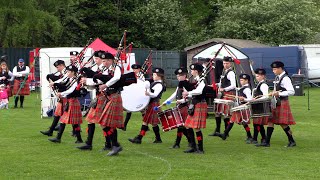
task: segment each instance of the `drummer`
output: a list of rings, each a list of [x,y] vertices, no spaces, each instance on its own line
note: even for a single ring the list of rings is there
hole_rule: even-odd
[[[272,115],[273,115],[271,119],[268,123],[267,131],[267,135],[266,142],[261,144],[260,146],[269,147],[270,147],[270,142],[271,138],[274,128],[274,124],[280,125],[286,134],[288,138],[289,144],[285,147],[292,147],[296,146],[296,143],[293,137],[293,133],[289,125],[295,125],[296,123],[293,117],[290,106],[288,97],[294,95],[295,92],[290,78],[286,72],[284,68],[284,63],[280,61],[275,61],[270,65],[273,71],[273,72],[276,76],[274,83],[275,85],[275,89],[272,93],[273,97],[277,98],[277,103],[276,108],[272,110]]]
[[[205,98],[205,91],[204,89],[206,85],[204,81],[205,80],[200,79],[200,74],[201,74],[203,70],[203,66],[199,64],[190,64],[191,74],[194,76],[196,81],[198,82],[195,89],[190,91],[185,91],[183,92],[183,96],[184,98],[188,97],[192,97],[190,106],[188,110],[189,115],[187,117],[185,122],[185,126],[187,129],[188,134],[190,142],[191,148],[183,152],[188,153],[197,153],[202,154],[204,153],[203,144],[203,135],[201,129],[206,128],[207,108],[207,104]],[[193,129],[195,129],[198,143],[198,150],[197,148]]]
[[[265,69],[261,68],[259,68],[255,70],[255,76],[258,83],[253,91],[253,97],[254,97],[253,101],[258,100],[264,100],[268,99],[268,93],[269,87],[265,80],[266,76],[266,72]],[[258,141],[257,138],[260,131],[261,137],[261,143],[264,143],[266,138],[265,130],[264,125],[266,125],[268,124],[268,120],[270,117],[265,116],[263,117],[256,117],[252,118],[253,122],[254,129],[253,138],[253,144],[258,144]],[[259,109],[259,112],[262,112],[263,110],[264,109]]]
[[[152,72],[153,72],[153,78],[154,82],[148,87],[145,93],[146,95],[151,97],[149,104],[148,104],[146,112],[143,118],[143,121],[139,135],[133,138],[129,138],[128,140],[133,143],[137,144],[141,144],[143,136],[145,136],[146,132],[148,129],[148,124],[150,124],[153,126],[153,130],[155,134],[155,139],[153,143],[162,143],[162,141],[160,135],[160,130],[158,124],[160,123],[158,117],[157,112],[156,107],[159,107],[160,103],[159,104],[162,94],[166,89],[164,81],[164,70],[161,68],[154,68]]]
[[[234,123],[243,124],[244,129],[245,129],[247,134],[247,138],[246,143],[250,144],[251,142],[252,144],[252,137],[249,126],[248,125],[250,122],[250,113],[249,109],[247,109],[240,112],[233,112],[231,117],[229,125],[228,125],[226,130],[221,134],[218,136],[224,140],[226,140],[226,139],[234,124]],[[235,97],[239,99],[241,104],[243,105],[252,100],[251,90],[250,85],[250,76],[247,74],[241,74],[239,77],[241,86],[242,86],[239,91],[239,97]]]
[[[186,68],[181,67],[181,68],[176,69],[174,73],[175,73],[179,82],[175,92],[166,100],[164,101],[162,105],[171,104],[169,103],[173,101],[172,100],[176,99],[176,103],[182,117],[184,123],[188,115],[188,102],[182,96],[182,92],[185,91],[189,91],[193,90],[194,86],[187,80],[187,76],[188,72]],[[179,126],[181,127],[178,127],[176,139],[174,144],[172,147],[173,149],[180,148],[180,144],[182,136],[184,134],[187,138],[189,143],[190,143],[190,139],[188,137],[186,128],[183,126]]]
[[[224,69],[221,76],[220,77],[220,83],[218,83],[218,88],[219,86],[218,93],[218,99],[221,98],[225,100],[231,100],[231,98],[224,95],[233,95],[235,94],[236,84],[236,78],[235,73],[232,69],[233,60],[231,57],[225,56],[223,59],[223,65]],[[224,116],[224,121],[225,129],[227,128],[230,118],[230,106],[221,104],[220,106],[219,104],[215,113],[216,124],[216,128],[214,132],[208,136],[219,136],[220,132],[221,122],[221,117]],[[224,109],[224,112],[219,112],[220,109]],[[224,108],[221,107],[224,106]]]

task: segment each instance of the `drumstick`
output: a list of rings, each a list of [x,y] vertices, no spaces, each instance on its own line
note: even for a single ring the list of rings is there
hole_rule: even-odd
[[[173,103],[177,103],[177,101],[172,101],[174,102],[168,101],[166,103],[162,104],[159,106],[154,107],[153,109],[156,111],[158,111],[160,107],[164,106],[165,105],[169,105]]]

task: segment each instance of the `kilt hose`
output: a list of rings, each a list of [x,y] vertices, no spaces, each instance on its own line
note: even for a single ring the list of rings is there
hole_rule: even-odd
[[[207,109],[207,103],[205,102],[200,102],[195,105],[194,114],[192,116],[190,115],[187,116],[185,123],[185,127],[188,128],[198,129],[202,128],[206,128]]]
[[[60,119],[60,122],[66,124],[81,124],[82,122],[82,116],[80,103],[78,99],[79,98],[69,98],[71,99],[67,99],[67,103],[69,103],[69,106],[68,111],[64,111],[63,114]]]
[[[226,117],[230,117],[231,116],[230,109],[233,108],[229,105],[225,104],[218,104],[216,105],[215,103],[216,108],[214,109],[216,109],[215,114],[218,115],[222,115]],[[225,96],[226,95],[235,95],[235,92],[234,91],[230,91],[228,92],[223,92]],[[227,100],[233,100],[233,98],[224,96],[222,99]]]
[[[60,102],[57,102],[56,108],[55,109],[54,116],[61,116],[63,115],[64,107],[65,106],[67,102],[67,98],[60,98]]]
[[[19,93],[20,94],[17,94],[19,90],[20,86],[20,84],[24,81],[23,79],[19,80],[15,79],[14,82],[13,91],[13,95],[20,95],[22,96],[26,95],[30,95],[30,89],[28,80],[26,80],[24,85],[21,89]]]
[[[101,116],[105,106],[106,105],[105,102],[107,99],[103,93],[101,93],[96,96],[97,100],[97,104],[96,107],[91,107],[86,118],[86,121],[89,123],[98,123],[99,120]]]
[[[247,110],[242,110],[233,112],[230,119],[230,122],[235,122],[233,123],[241,124],[243,122],[247,124],[250,124],[250,110],[246,109]]]
[[[143,117],[143,123],[144,121],[147,125],[150,124],[153,126],[155,126],[159,124],[160,122],[159,117],[158,119],[158,115],[157,113],[161,111],[161,109],[160,107],[157,111],[155,110],[154,109],[154,108],[160,106],[160,105],[159,101],[154,101],[150,103],[149,103],[147,107],[147,109]]]
[[[260,125],[268,125],[268,124],[270,117],[268,116],[264,117],[260,117],[252,118],[253,122],[253,124]]]
[[[275,110],[274,108],[272,111],[272,115],[271,122],[278,125],[295,125],[296,123],[293,117],[289,103],[289,100],[281,100],[281,102],[280,106],[277,106]]]
[[[101,116],[98,121],[99,124],[104,127],[117,128],[122,128],[124,127],[123,114],[123,108],[121,95],[118,93],[113,93],[107,97],[109,101],[104,108],[103,112],[102,112]]]

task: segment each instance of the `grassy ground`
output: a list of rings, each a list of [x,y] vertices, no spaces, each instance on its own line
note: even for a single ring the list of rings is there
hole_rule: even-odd
[[[208,136],[216,126],[213,116],[208,118],[207,127],[204,131],[204,141],[205,155],[185,154],[181,151],[186,150],[187,143],[184,137],[181,144],[181,149],[168,149],[174,142],[176,131],[162,133],[163,144],[152,144],[154,136],[152,131],[147,133],[141,145],[131,144],[127,139],[136,135],[139,131],[141,124],[141,113],[134,113],[126,132],[119,130],[119,141],[125,149],[118,157],[107,157],[105,152],[99,152],[105,143],[100,128],[96,128],[93,151],[79,151],[74,143],[75,139],[70,136],[71,126],[67,126],[61,144],[55,144],[48,141],[48,137],[42,135],[39,131],[44,130],[51,124],[52,119],[40,119],[40,100],[38,94],[34,93],[26,98],[25,109],[19,109],[0,110],[0,179],[62,179],[76,179],[80,178],[99,179],[241,179],[319,179],[320,158],[319,153],[320,142],[319,133],[320,126],[318,113],[320,108],[318,97],[320,96],[320,89],[310,89],[310,96],[311,111],[307,106],[307,96],[299,97],[291,97],[290,102],[297,125],[292,127],[297,144],[295,148],[286,148],[287,138],[284,132],[276,126],[272,139],[270,148],[259,148],[244,143],[245,133],[242,127],[235,125],[228,139],[224,142],[218,138]],[[86,124],[84,122],[82,135],[84,140],[86,136],[84,131]],[[173,90],[169,89],[163,96],[167,97]],[[11,97],[11,108],[13,99]]]

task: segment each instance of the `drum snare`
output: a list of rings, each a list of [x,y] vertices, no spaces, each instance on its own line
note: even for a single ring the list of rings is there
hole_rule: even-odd
[[[213,111],[218,114],[226,115],[230,115],[230,110],[234,105],[234,101],[230,100],[222,99],[214,99],[214,107]]]
[[[272,115],[271,106],[271,100],[269,99],[265,99],[259,100],[260,99],[250,102],[251,114],[252,112],[251,116],[252,118],[263,117],[267,117]]]
[[[248,122],[250,119],[251,111],[250,106],[246,104],[241,104],[243,105],[240,105],[236,107],[231,108],[230,112],[233,113],[239,113],[243,122]]]
[[[162,125],[163,131],[166,132],[170,130],[175,129],[181,126],[185,126],[184,125],[183,119],[179,110],[179,108],[175,107],[176,108],[171,108],[157,113],[158,115],[158,117]]]

